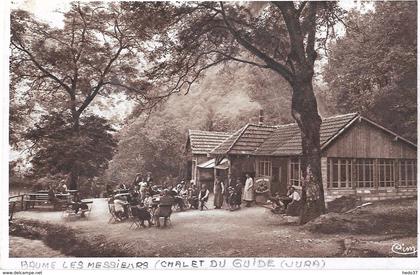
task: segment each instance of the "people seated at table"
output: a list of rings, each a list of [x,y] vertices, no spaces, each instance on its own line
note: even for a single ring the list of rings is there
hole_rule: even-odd
[[[199,192],[199,195],[198,200],[199,198],[200,207],[199,205],[201,212],[205,206],[206,202],[207,202],[209,197],[209,193],[210,193],[206,185],[207,184],[203,184],[202,183],[201,188]]]
[[[74,210],[75,214],[81,213],[81,217],[85,217],[85,210],[87,210],[89,208],[87,204],[83,202],[79,193],[80,192],[75,192],[72,199],[71,204],[72,210]]]

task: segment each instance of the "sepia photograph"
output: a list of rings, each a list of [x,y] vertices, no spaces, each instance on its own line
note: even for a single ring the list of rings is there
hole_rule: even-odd
[[[322,259],[337,258],[417,258],[418,214],[417,187],[417,1],[211,1],[80,1],[12,0],[8,12],[9,40],[2,53],[8,52],[8,92],[8,140],[4,155],[8,162],[8,182],[2,202],[8,199],[7,245],[9,259],[44,258],[156,258],[162,267],[175,267],[164,258],[318,258]],[[107,262],[107,268],[120,268],[119,262]],[[243,268],[253,264],[245,261],[233,263]],[[20,267],[42,269],[43,265],[24,266]]]

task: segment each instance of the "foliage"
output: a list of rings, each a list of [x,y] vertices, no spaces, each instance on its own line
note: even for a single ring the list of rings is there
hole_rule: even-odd
[[[279,78],[272,82],[262,80],[270,80],[273,74],[251,66],[236,63],[225,66],[218,66],[206,72],[202,79],[191,87],[191,91],[186,95],[174,95],[169,99],[145,120],[144,116],[137,116],[136,111],[119,134],[118,150],[102,180],[116,185],[121,182],[132,183],[137,172],[145,175],[147,171],[151,171],[156,182],[172,181],[181,180],[184,175],[184,165],[185,149],[188,129],[231,132],[236,131],[245,124],[249,122],[257,123],[259,110],[263,109],[265,113],[265,123],[272,125],[291,121],[290,108],[291,94],[284,80]],[[286,86],[283,90],[278,88]]]
[[[61,174],[66,175],[75,169],[79,172],[79,176],[91,178],[99,175],[108,167],[108,162],[112,157],[117,143],[112,134],[114,130],[105,119],[93,115],[81,118],[79,132],[74,132],[71,118],[62,114],[55,113],[41,117],[40,123],[38,123],[27,132],[25,137],[29,140],[33,142],[33,147],[35,151],[32,161],[33,167],[33,172],[36,177]]]
[[[105,121],[94,118],[82,117],[94,112],[94,106],[102,103],[97,98],[113,99],[124,96],[135,99],[142,103],[148,100],[147,95],[148,83],[141,78],[143,52],[149,47],[147,42],[152,35],[152,30],[158,26],[157,21],[151,20],[154,4],[146,4],[144,9],[138,12],[138,22],[142,24],[142,30],[134,34],[127,25],[118,3],[103,3],[97,2],[85,3],[73,2],[68,11],[64,13],[64,27],[54,27],[35,18],[28,12],[21,10],[14,10],[11,14],[10,102],[10,137],[11,145],[16,147],[23,136],[32,140],[39,150],[33,159],[34,170],[41,169],[37,174],[54,173],[71,173],[71,186],[76,187],[79,176],[95,176],[111,157],[112,140],[107,134],[95,143],[91,138],[96,138],[95,131],[101,134],[108,130]],[[25,135],[25,128],[31,127],[37,122],[47,128],[35,126],[35,130]],[[84,124],[84,130],[79,129],[80,124]],[[93,130],[97,125],[99,130]]]
[[[417,139],[417,47],[417,2],[376,2],[375,10],[365,14],[361,14],[355,11],[351,13],[347,21],[347,27],[345,36],[337,40],[335,44],[331,46],[331,53],[322,75],[328,84],[328,95],[342,112],[357,111],[388,127],[404,136],[413,140]]]

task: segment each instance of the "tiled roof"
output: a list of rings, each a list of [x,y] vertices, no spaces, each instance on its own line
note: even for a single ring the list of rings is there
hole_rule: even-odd
[[[232,133],[222,132],[207,131],[195,130],[189,130],[189,137],[191,148],[193,154],[207,154],[218,145],[226,139],[232,135]]]
[[[301,142],[301,134],[298,125],[295,123],[286,125],[274,126],[258,125],[248,124],[233,134],[210,152],[215,155],[226,154],[245,154],[286,156],[289,155],[298,155],[302,153]],[[345,126],[357,116],[357,113],[351,113],[349,114],[336,116],[323,119],[320,131],[320,138],[321,146],[331,139]]]
[[[269,146],[265,144],[262,145],[261,148],[266,148],[265,151],[256,150],[256,154],[284,156],[291,155],[297,155],[302,154],[301,139],[301,134],[297,124],[290,124],[288,128],[281,132],[277,133],[277,140],[284,140],[284,142],[280,142],[275,146]],[[342,129],[355,118],[359,115],[356,112],[348,114],[324,118],[321,125],[320,130],[320,143],[322,149],[324,144],[335,136]],[[276,137],[272,136],[274,137],[269,137],[275,139]],[[271,142],[268,139],[267,142]],[[269,148],[271,147],[271,153]]]
[[[248,124],[236,132],[230,137],[223,142],[221,144],[211,151],[211,154],[250,154],[254,153],[269,136],[274,132],[277,127],[273,126],[261,125]]]

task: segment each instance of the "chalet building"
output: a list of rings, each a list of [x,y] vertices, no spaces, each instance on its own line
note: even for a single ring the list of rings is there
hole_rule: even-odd
[[[227,177],[227,172],[224,172],[229,168],[225,165],[226,159],[223,163],[219,163],[216,167],[214,158],[210,157],[209,153],[212,150],[229,137],[232,133],[209,131],[193,130],[189,130],[186,148],[186,153],[189,160],[187,164],[188,165],[186,178],[191,179],[195,182],[205,183],[211,186],[214,180],[214,173],[221,169],[224,173],[224,177]]]
[[[326,202],[344,195],[355,195],[366,201],[412,197],[417,195],[417,145],[380,125],[356,113],[352,113],[323,119],[320,131],[320,138],[322,154],[321,163]],[[232,134],[222,137],[222,133],[217,133],[222,141],[218,145],[214,142],[206,148],[214,146],[212,150],[206,149],[206,163],[213,162],[213,169],[222,163],[225,168],[226,180],[237,179],[243,180],[245,173],[249,173],[257,179],[264,178],[270,182],[270,193],[278,192],[286,193],[287,185],[301,186],[300,159],[302,153],[300,132],[297,124],[291,124],[275,126],[268,126],[261,124],[248,124]],[[200,167],[203,163],[196,159],[196,166]]]

